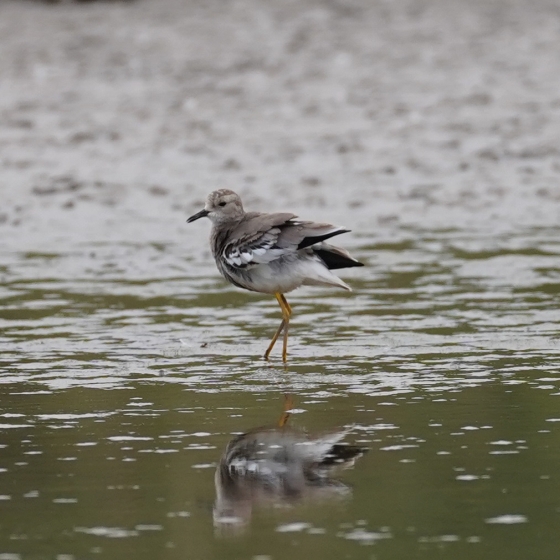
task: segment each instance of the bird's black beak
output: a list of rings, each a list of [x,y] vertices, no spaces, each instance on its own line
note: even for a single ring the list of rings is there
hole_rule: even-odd
[[[209,214],[209,213],[210,212],[205,209],[204,209],[199,212],[193,215],[187,219],[187,223],[190,223],[200,218],[205,217]]]

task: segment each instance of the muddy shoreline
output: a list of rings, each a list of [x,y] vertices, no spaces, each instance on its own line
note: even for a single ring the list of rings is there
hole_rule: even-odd
[[[557,55],[559,7],[552,2],[475,1],[344,2],[324,1],[265,4],[252,0],[224,2],[145,1],[47,4],[6,0],[0,6],[0,146],[0,186],[4,203],[0,218],[5,247],[49,245],[73,232],[80,239],[124,237],[160,241],[181,235],[200,243],[200,233],[183,229],[182,218],[198,207],[208,191],[224,185],[241,193],[248,207],[290,210],[351,225],[373,235],[404,227],[472,228],[490,234],[526,227],[556,226],[560,220],[560,150],[560,59]]]

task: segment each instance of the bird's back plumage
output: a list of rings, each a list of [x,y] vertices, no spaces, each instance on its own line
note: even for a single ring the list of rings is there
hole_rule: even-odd
[[[229,189],[221,189],[208,194],[205,207],[188,219],[189,223],[203,217],[209,217],[213,224],[210,241],[212,253],[220,273],[232,284],[251,291],[274,294],[282,310],[282,321],[264,355],[266,360],[280,334],[284,332],[282,357],[286,362],[289,321],[293,311],[283,295],[303,285],[335,286],[350,291],[350,287],[330,270],[351,267],[364,266],[345,250],[326,243],[326,240],[349,231],[348,229],[330,224],[299,220],[296,215],[289,213],[269,213],[245,212],[240,197]]]
[[[212,252],[221,273],[233,284],[253,291],[269,293],[286,293],[302,285],[329,285],[350,289],[347,285],[328,270],[362,265],[344,250],[325,243],[324,240],[350,231],[330,224],[298,220],[294,214],[284,213],[269,214],[250,212],[242,215],[237,221],[212,227],[211,240]]]

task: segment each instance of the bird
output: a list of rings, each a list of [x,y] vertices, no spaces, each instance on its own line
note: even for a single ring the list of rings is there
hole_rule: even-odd
[[[345,484],[331,476],[339,468],[348,468],[353,466],[356,460],[367,452],[367,448],[348,444],[343,441],[351,431],[351,427],[332,431],[321,435],[309,435],[305,431],[286,427],[278,425],[255,428],[235,437],[228,443],[215,473],[216,498],[213,515],[215,526],[243,526],[249,521],[253,508],[257,506],[292,504],[304,501],[325,501],[348,496],[352,490]]]
[[[350,287],[330,271],[337,269],[365,266],[343,249],[324,242],[328,239],[351,230],[330,224],[299,220],[294,213],[281,213],[245,212],[240,196],[228,188],[212,191],[207,197],[204,208],[187,219],[188,224],[206,216],[212,223],[210,242],[211,250],[218,269],[222,276],[233,285],[250,291],[274,295],[281,309],[282,320],[263,357],[267,361],[279,336],[283,333],[282,361],[287,363],[288,332],[292,309],[284,295],[303,285],[331,286],[351,291]]]

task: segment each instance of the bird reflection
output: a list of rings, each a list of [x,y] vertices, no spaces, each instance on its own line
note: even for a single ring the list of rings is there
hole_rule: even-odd
[[[313,436],[287,426],[293,404],[291,396],[286,396],[282,415],[275,426],[256,428],[236,437],[229,442],[217,468],[215,476],[216,496],[213,514],[215,528],[241,528],[249,523],[254,506],[288,506],[307,501],[322,501],[350,495],[351,491],[349,487],[331,476],[336,467],[349,467],[365,452],[366,448],[345,444],[344,440],[351,428],[333,431],[321,435]]]

